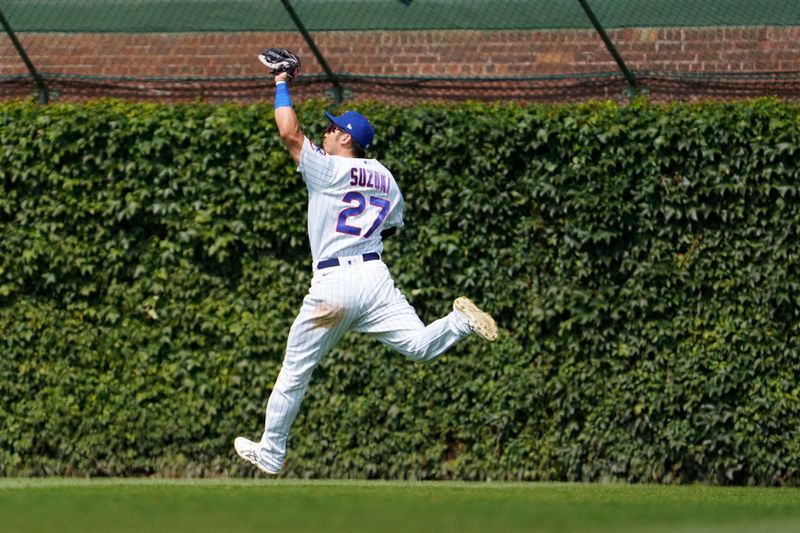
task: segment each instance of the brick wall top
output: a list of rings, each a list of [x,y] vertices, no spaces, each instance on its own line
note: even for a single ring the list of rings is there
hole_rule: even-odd
[[[558,77],[572,78],[573,82],[590,75],[613,75],[618,72],[616,64],[595,32],[588,30],[565,30],[561,31],[514,31],[480,32],[476,31],[331,32],[316,33],[313,38],[334,72],[360,76],[480,79],[517,78],[559,81]],[[67,78],[79,86],[83,77],[98,79],[158,80],[204,78],[231,78],[269,81],[255,55],[265,47],[275,45],[294,49],[303,59],[303,75],[312,77],[322,75],[323,69],[299,33],[244,33],[117,34],[19,34],[20,38],[32,61],[46,77]],[[610,31],[610,37],[631,69],[656,74],[696,73],[800,72],[800,27],[642,28]],[[28,75],[25,66],[6,36],[7,42],[0,40],[0,77]]]

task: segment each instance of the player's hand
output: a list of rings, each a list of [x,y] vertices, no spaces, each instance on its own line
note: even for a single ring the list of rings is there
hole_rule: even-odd
[[[289,83],[292,79],[286,72],[281,72],[276,75],[274,79],[276,83],[282,81]]]

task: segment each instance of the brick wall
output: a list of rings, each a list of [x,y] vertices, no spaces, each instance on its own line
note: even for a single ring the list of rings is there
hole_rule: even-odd
[[[461,97],[532,98],[556,95],[557,99],[613,97],[626,85],[617,72],[616,65],[596,33],[590,30],[485,32],[471,31],[427,32],[322,32],[313,36],[334,72],[374,78],[343,83],[355,87],[357,98],[413,99],[420,92],[430,99],[456,99]],[[298,33],[184,33],[178,34],[19,34],[33,62],[65,100],[125,90],[133,97],[164,99],[193,99],[199,95],[212,100],[252,101],[262,98],[269,84],[255,55],[266,46],[276,45],[294,49],[304,60],[305,83],[296,84],[301,96],[318,96],[326,85],[320,78],[322,68]],[[781,84],[800,74],[800,27],[721,28],[645,28],[610,31],[610,36],[631,69],[669,78],[676,74],[782,72]],[[24,75],[28,72],[5,34],[0,39],[0,76]],[[437,80],[418,83],[375,76],[472,78],[485,81],[475,84]],[[7,81],[5,94],[13,94],[15,85],[30,91],[28,79]],[[670,94],[666,84],[652,95],[662,98],[681,97]],[[535,78],[517,84],[497,79],[505,77]],[[234,78],[238,80],[193,81],[186,78]],[[759,82],[769,93],[769,81]],[[782,96],[793,97],[794,88]],[[570,79],[552,78],[572,75]]]

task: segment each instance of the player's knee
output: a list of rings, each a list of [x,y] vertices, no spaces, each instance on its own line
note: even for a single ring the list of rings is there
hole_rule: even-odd
[[[277,380],[280,387],[284,390],[298,390],[307,387],[310,381],[310,372],[303,372],[290,367],[283,367],[280,372]]]

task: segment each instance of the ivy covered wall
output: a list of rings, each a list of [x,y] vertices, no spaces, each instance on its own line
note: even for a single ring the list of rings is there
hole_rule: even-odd
[[[800,108],[771,99],[732,104],[499,106],[468,104],[396,108],[377,104],[359,106],[378,130],[374,155],[393,171],[406,199],[406,227],[386,244],[385,259],[401,288],[426,322],[444,315],[457,295],[467,294],[495,315],[502,333],[494,345],[468,338],[432,364],[413,364],[365,336],[349,334],[319,366],[290,440],[286,476],[424,479],[619,480],[800,485],[800,253],[799,230]],[[311,268],[305,228],[306,191],[278,137],[269,106],[156,105],[98,101],[82,105],[0,104],[0,475],[254,475],[255,470],[237,460],[231,444],[236,435],[260,436],[268,393],[279,369],[286,336],[310,281]],[[325,124],[321,102],[308,102],[297,111],[309,137],[320,138]]]

